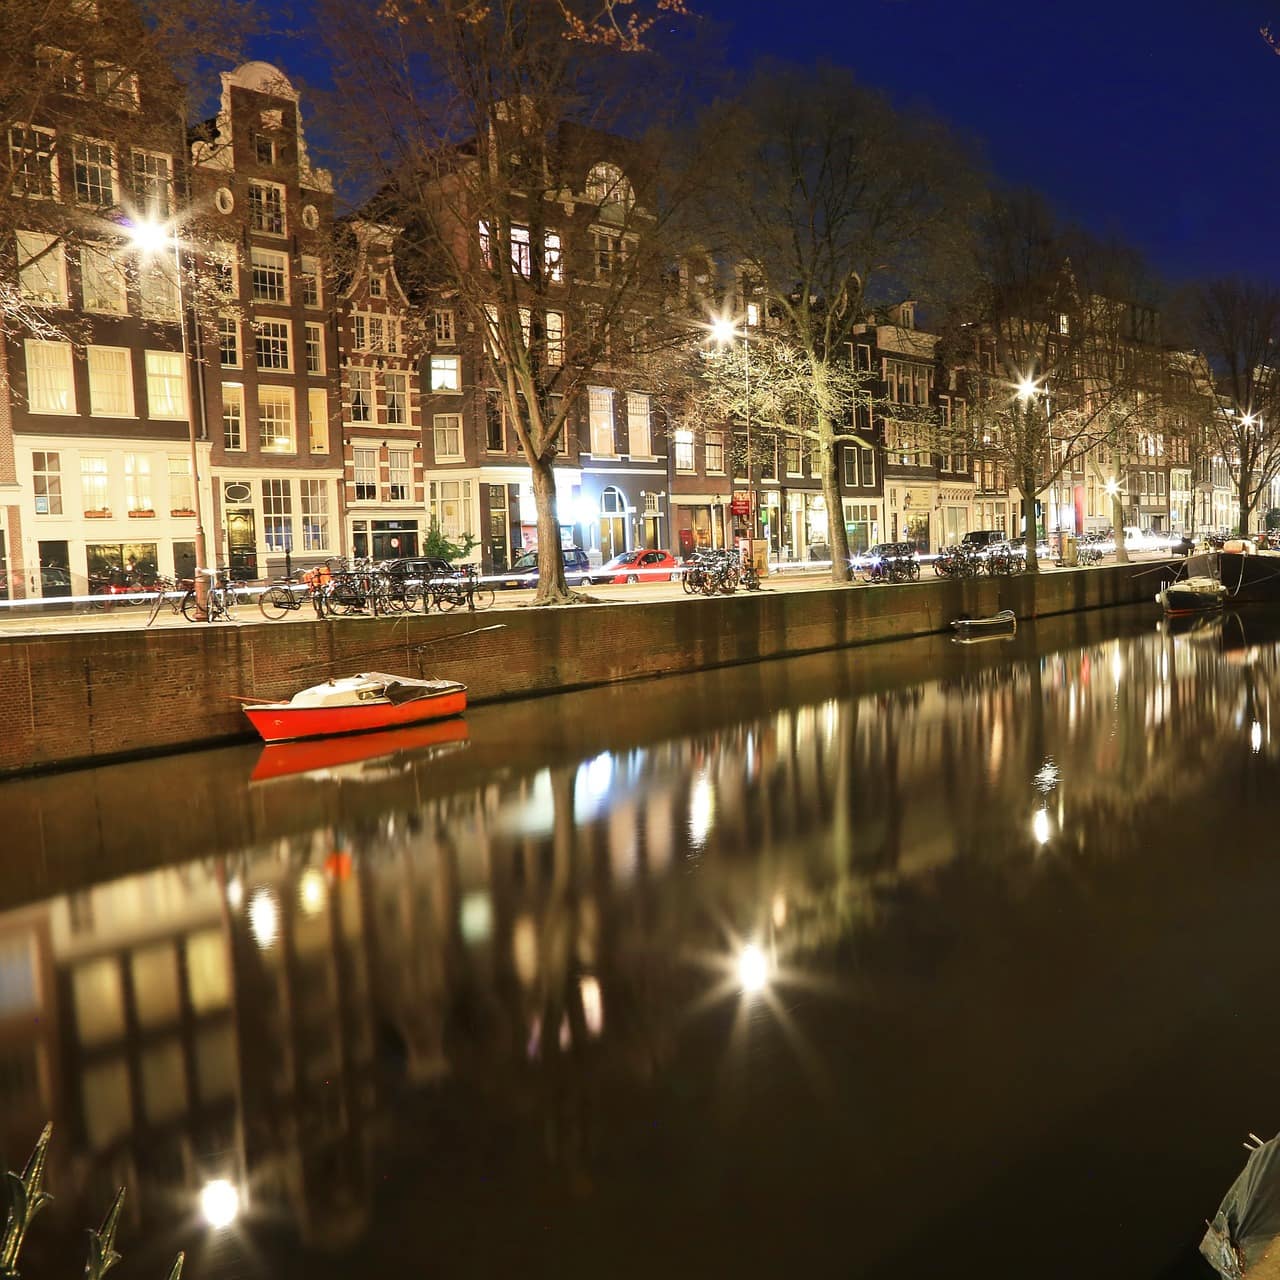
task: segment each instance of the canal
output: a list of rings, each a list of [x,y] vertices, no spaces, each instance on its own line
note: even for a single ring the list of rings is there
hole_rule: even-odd
[[[473,710],[464,720],[408,739],[280,750],[245,745],[0,786],[0,1138],[7,1167],[18,1167],[45,1118],[55,1121],[48,1182],[57,1199],[30,1231],[24,1276],[71,1275],[117,1184],[130,1188],[119,1243],[129,1275],[158,1275],[183,1247],[189,1276],[775,1276],[1208,1277],[1194,1249],[1243,1156],[1242,1138],[1280,1128],[1276,814],[1280,731],[1270,716],[1280,665],[1280,619],[1240,613],[1172,634],[1145,608],[1079,614],[1022,627],[1015,639],[964,646],[939,637]],[[202,1189],[206,1208],[236,1220],[216,1232],[201,1218]]]

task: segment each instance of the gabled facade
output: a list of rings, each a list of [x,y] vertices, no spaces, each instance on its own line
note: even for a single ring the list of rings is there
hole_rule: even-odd
[[[221,283],[221,305],[200,319],[205,375],[203,405],[209,429],[214,497],[209,550],[236,573],[252,579],[281,573],[296,558],[311,562],[342,550],[339,491],[343,478],[341,437],[338,432],[339,364],[333,313],[333,194],[329,173],[310,166],[296,92],[280,71],[259,61],[222,75],[221,107],[215,122],[192,146],[194,203],[204,223],[210,246],[201,267],[206,278]]]

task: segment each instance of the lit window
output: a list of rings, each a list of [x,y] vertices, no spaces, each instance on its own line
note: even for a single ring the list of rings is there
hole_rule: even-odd
[[[100,417],[131,417],[134,413],[134,402],[130,353],[128,349],[97,346],[89,346],[86,350],[86,361],[88,370],[90,391],[90,414]]]
[[[260,386],[258,390],[259,430],[259,445],[262,452],[295,453],[293,391],[287,388]]]
[[[182,456],[168,455],[167,460],[170,510],[171,514],[194,512],[194,490],[192,480],[190,459]]]
[[[552,282],[559,283],[563,281],[563,262],[561,238],[559,233],[549,231],[544,234],[544,255],[547,275]]]
[[[724,447],[724,437],[722,433],[708,431],[705,442],[706,472],[723,474],[725,470]],[[689,436],[688,444],[687,465],[682,466],[680,462],[679,445],[677,447],[677,470],[693,470],[693,455],[692,438],[690,433],[683,433]]]
[[[101,513],[110,511],[109,494],[109,477],[106,457],[81,454],[80,461],[83,508],[84,512]]]
[[[253,298],[259,301],[287,304],[289,300],[288,287],[288,258],[282,253],[256,247],[251,250],[251,267]]]
[[[460,359],[456,356],[432,356],[431,361],[431,380],[430,391],[435,392],[457,392],[461,391],[460,378]]]
[[[462,431],[462,418],[460,414],[441,414],[434,416],[433,427],[435,457],[437,461],[454,460],[461,460],[463,456],[461,439]]]
[[[239,451],[244,449],[244,388],[238,384],[223,384],[222,389],[224,439],[224,447],[230,451]]]
[[[115,181],[115,149],[108,143],[79,138],[74,140],[72,149],[74,184],[77,203],[96,207],[108,207],[116,204]]]
[[[67,306],[67,295],[64,249],[57,237],[39,232],[19,230],[16,235],[19,288],[24,299],[48,306]]]
[[[387,373],[383,377],[385,397],[386,423],[390,425],[405,425],[407,421],[407,375],[400,373]]]
[[[602,162],[593,166],[587,176],[585,192],[588,201],[597,206],[601,216],[614,219],[624,217],[634,203],[634,195],[630,182],[618,167],[610,163]]]
[[[472,481],[431,481],[429,492],[429,514],[432,521],[437,524],[444,536],[452,540],[461,540],[474,532],[472,525]]]
[[[249,181],[248,198],[251,228],[256,231],[279,235],[286,234],[285,201],[285,188],[278,184],[259,181]]]
[[[610,388],[590,387],[588,391],[591,452],[595,456],[611,456],[615,453],[614,437],[613,392]]]
[[[301,501],[301,515],[303,531],[303,551],[323,551],[329,548],[329,519],[328,482],[320,479],[304,479],[300,481]]]
[[[34,451],[32,455],[34,505],[36,515],[63,515],[60,461],[60,455],[56,452]]]
[[[348,369],[347,377],[348,389],[348,402],[347,407],[349,420],[354,423],[366,423],[372,421],[372,374],[368,369]]]
[[[263,479],[262,484],[264,539],[267,550],[282,552],[291,551],[293,543],[292,530],[291,487],[288,479]]]
[[[650,415],[650,397],[646,394],[632,392],[627,395],[627,419],[630,456],[647,458],[652,457]]]
[[[309,439],[311,453],[327,453],[329,449],[329,424],[327,391],[319,388],[309,388],[308,393]]]
[[[147,454],[125,454],[125,482],[127,510],[154,512],[151,482],[151,460]]]
[[[675,466],[677,471],[690,472],[695,471],[693,433],[686,430],[677,430],[675,434]]]
[[[324,333],[323,326],[316,324],[307,324],[305,328],[306,348],[306,369],[309,374],[323,374],[325,370],[324,353]]]
[[[183,358],[181,352],[153,351],[145,351],[145,361],[149,416],[156,419],[185,419],[187,415]]]
[[[389,449],[389,500],[394,501],[408,501],[412,495],[412,461],[410,449]]]
[[[126,274],[123,262],[107,248],[85,245],[79,250],[82,294],[84,309],[91,312],[120,315],[127,314]]]
[[[138,215],[154,220],[163,220],[171,214],[172,166],[170,157],[165,154],[135,150],[132,157],[133,163],[132,184]]]
[[[142,313],[149,318],[165,320],[177,319],[179,312],[179,294],[172,262],[163,258],[143,263],[138,271],[138,280]]]
[[[545,318],[546,348],[546,360],[548,365],[554,367],[563,365],[565,357],[564,332],[564,318],[562,313],[555,311],[547,311]]]
[[[257,366],[259,370],[287,371],[291,369],[290,328],[289,321],[259,320],[256,325],[255,341]]]
[[[32,413],[67,415],[74,415],[77,411],[74,387],[71,344],[67,343],[25,340],[28,387],[28,407]]]
[[[355,494],[355,501],[375,501],[378,496],[378,450],[366,447],[356,447],[353,451],[353,470]]]

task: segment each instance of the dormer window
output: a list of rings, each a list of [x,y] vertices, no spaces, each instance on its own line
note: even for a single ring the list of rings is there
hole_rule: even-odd
[[[619,219],[625,218],[635,203],[633,188],[624,174],[617,166],[607,162],[602,162],[592,167],[587,176],[585,192],[588,201],[597,206],[601,217]]]
[[[373,275],[369,277],[368,286],[368,293],[370,298],[382,298],[386,296],[385,291],[385,277],[381,275]]]

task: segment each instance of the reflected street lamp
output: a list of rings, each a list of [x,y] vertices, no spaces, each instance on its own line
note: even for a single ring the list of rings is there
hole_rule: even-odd
[[[196,561],[194,587],[198,610],[201,616],[205,614],[210,579],[204,571],[209,568],[200,489],[200,477],[196,425],[196,406],[190,370],[191,363],[187,324],[186,307],[184,303],[179,241],[176,230],[153,220],[139,220],[127,225],[127,231],[131,244],[141,256],[158,260],[171,247],[178,305],[184,380],[187,391],[188,442],[195,524],[194,537]]]

